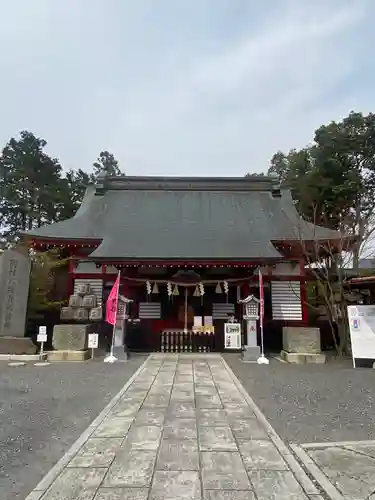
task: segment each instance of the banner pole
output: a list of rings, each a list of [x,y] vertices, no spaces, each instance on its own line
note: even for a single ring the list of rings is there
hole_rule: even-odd
[[[269,360],[265,357],[264,352],[264,330],[263,326],[264,312],[264,285],[263,278],[260,268],[259,271],[259,279],[260,301],[260,322],[261,344],[261,356],[257,359],[257,363],[260,364],[269,364]]]
[[[117,359],[114,355],[114,347],[115,333],[117,318],[118,300],[119,296],[120,276],[121,272],[119,271],[118,270],[117,284],[117,288],[115,297],[117,297],[112,301],[115,302],[114,321],[112,332],[112,337],[111,341],[110,354],[103,361],[109,363],[113,363],[118,360]]]

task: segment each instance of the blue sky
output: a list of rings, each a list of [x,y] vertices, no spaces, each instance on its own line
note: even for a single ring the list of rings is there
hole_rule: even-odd
[[[82,168],[88,171],[101,150],[106,149],[114,153],[124,171],[130,175],[210,175],[225,176],[264,171],[274,151],[302,147],[312,138],[314,129],[325,122],[345,116],[352,109],[365,112],[375,111],[375,60],[373,56],[375,5],[374,0],[189,0],[13,0],[0,0],[0,15],[2,26],[0,33],[0,99],[1,103],[0,146],[24,128],[48,140],[48,153],[59,158],[65,168]]]

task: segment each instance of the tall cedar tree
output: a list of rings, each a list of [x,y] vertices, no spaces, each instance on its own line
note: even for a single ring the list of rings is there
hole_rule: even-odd
[[[61,182],[61,167],[58,160],[52,158],[45,153],[46,141],[27,131],[21,131],[19,140],[12,138],[3,149],[0,159],[0,221],[0,236],[3,242],[11,243],[17,240],[19,232],[42,226],[59,220],[61,216],[61,206],[65,197],[63,191],[63,186]]]

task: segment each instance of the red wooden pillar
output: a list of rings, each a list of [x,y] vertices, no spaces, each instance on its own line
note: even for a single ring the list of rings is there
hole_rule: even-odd
[[[308,326],[309,311],[308,300],[307,286],[306,279],[306,274],[305,263],[304,259],[300,259],[300,271],[301,279],[300,284],[301,300],[302,316],[302,320],[303,326]]]
[[[68,271],[68,277],[67,296],[67,300],[69,300],[69,298],[74,292],[74,272],[76,264],[76,263],[73,257],[72,251],[69,247],[68,252],[69,252]]]
[[[241,299],[245,299],[250,293],[250,287],[248,281],[246,281],[242,283],[241,292]]]

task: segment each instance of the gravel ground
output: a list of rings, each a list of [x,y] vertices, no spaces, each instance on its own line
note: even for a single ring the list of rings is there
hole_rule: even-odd
[[[9,367],[6,362],[0,362],[0,500],[18,499],[23,500],[49,470],[55,464],[106,405],[118,392],[146,358],[145,356],[135,356],[126,363],[108,365],[99,360],[85,363],[53,364],[43,367],[36,367],[31,364],[20,367]]]
[[[375,370],[366,368],[353,369],[349,360],[333,361],[325,365],[291,365],[271,359],[270,365],[244,364],[236,354],[223,355],[233,371],[283,440],[295,443],[364,440],[375,440],[375,416],[373,407],[375,396]]]

